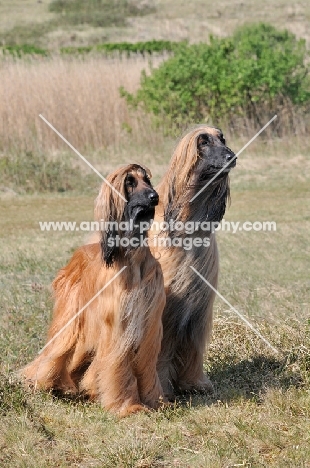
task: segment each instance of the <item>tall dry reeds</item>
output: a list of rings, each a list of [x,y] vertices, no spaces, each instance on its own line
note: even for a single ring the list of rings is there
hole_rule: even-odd
[[[146,141],[153,143],[156,137],[150,130],[150,120],[144,115],[131,112],[124,99],[120,96],[119,89],[122,85],[131,92],[137,90],[142,69],[148,69],[148,60],[141,57],[129,58],[106,58],[94,57],[69,58],[55,57],[48,59],[15,60],[11,59],[2,60],[0,64],[0,152],[23,151],[42,151],[47,152],[64,148],[64,143],[39,117],[40,112],[49,121],[78,149],[99,149],[111,146],[117,148],[124,145],[128,138],[133,138],[139,145]]]
[[[171,142],[185,130],[187,126],[178,128],[170,141],[164,137],[162,130],[155,131],[152,125],[152,118],[139,110],[131,110],[119,91],[120,86],[133,93],[139,86],[141,71],[150,69],[148,60],[140,56],[129,58],[116,57],[110,58],[94,55],[95,56],[71,57],[54,56],[49,58],[26,58],[22,60],[2,57],[0,61],[0,157],[12,154],[19,156],[28,152],[48,155],[68,150],[65,144],[39,117],[40,112],[49,121],[80,151],[100,155],[106,149],[105,168],[109,170],[109,160],[113,168],[117,160],[121,162],[138,159],[142,163],[154,165],[154,153],[158,165],[166,164],[171,154]],[[240,118],[237,114],[232,125],[223,118],[222,127],[229,141],[250,138],[277,112],[279,117],[263,134],[263,138],[272,142],[275,136],[297,135],[300,144],[304,147],[307,128],[304,113],[284,102],[275,109],[259,116],[261,126],[254,120]],[[164,58],[157,58],[152,61],[154,66]],[[215,125],[221,125],[221,122],[211,122]]]

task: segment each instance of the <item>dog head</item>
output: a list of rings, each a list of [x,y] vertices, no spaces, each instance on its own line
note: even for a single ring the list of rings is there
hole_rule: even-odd
[[[166,206],[165,218],[200,221],[206,220],[219,222],[224,215],[229,194],[229,180],[228,175],[230,171],[236,164],[236,157],[234,153],[226,144],[223,134],[220,129],[204,125],[200,125],[185,134],[179,142],[172,157],[169,169],[159,188],[161,195],[161,202]]]
[[[224,174],[229,172],[232,168],[236,166],[236,157],[234,153],[230,148],[226,146],[226,142],[221,130],[216,128],[212,129],[210,128],[210,132],[200,134],[197,140],[197,149],[199,158],[196,171],[201,179],[205,178],[207,181],[221,170]]]
[[[148,222],[154,217],[155,211],[155,206],[157,206],[159,199],[157,192],[153,188],[150,181],[151,174],[150,171],[143,168],[137,165],[132,165],[131,169],[127,172],[124,183],[127,200],[128,202],[125,208],[124,214],[125,220],[132,220],[135,225],[145,221]]]
[[[149,170],[137,164],[129,164],[118,169],[107,177],[101,188],[100,192],[95,202],[95,218],[100,222],[103,227],[101,234],[101,243],[103,260],[106,266],[112,266],[114,262],[122,258],[129,251],[133,249],[133,242],[124,248],[122,239],[126,237],[129,242],[134,238],[144,234],[146,230],[145,223],[150,223],[154,216],[155,212],[155,207],[158,203],[158,194],[153,188],[150,181],[151,174]]]

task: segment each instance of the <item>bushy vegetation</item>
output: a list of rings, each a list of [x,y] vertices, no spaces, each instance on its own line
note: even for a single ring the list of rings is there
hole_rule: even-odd
[[[153,41],[138,42],[132,43],[128,42],[104,43],[87,46],[72,46],[59,48],[62,54],[69,55],[86,54],[90,52],[98,53],[111,54],[116,52],[120,54],[125,54],[129,56],[132,54],[151,55],[155,53],[175,52],[186,43],[184,42],[179,42],[160,40],[151,40]],[[0,50],[4,53],[19,57],[26,55],[38,55],[47,56],[51,53],[46,49],[30,44],[24,43],[26,44],[19,44],[3,46]]]
[[[143,55],[148,54],[169,52],[173,52],[179,49],[186,42],[177,42],[161,40],[151,40],[153,41],[138,42],[132,43],[128,42],[108,43],[99,44],[94,46],[74,47],[64,47],[60,49],[63,54],[77,54],[92,52],[99,52],[110,53],[119,52],[120,54],[124,53],[128,56],[132,54],[141,54]]]
[[[232,122],[236,116],[242,116],[259,122],[261,116],[286,105],[307,105],[310,101],[309,65],[306,64],[307,52],[304,40],[297,40],[295,36],[287,31],[280,31],[268,24],[260,23],[244,27],[236,31],[232,37],[222,39],[211,37],[209,44],[184,45],[175,51],[175,55],[163,63],[149,75],[142,73],[141,86],[135,95],[122,90],[128,101],[136,106],[141,103],[145,109],[166,122],[170,126],[198,121],[220,122],[224,120]]]
[[[60,14],[61,22],[71,25],[88,24],[96,27],[115,26],[122,26],[126,25],[126,20],[128,16],[141,16],[149,13],[155,9],[145,5],[139,5],[139,3],[126,0],[53,0],[49,6],[50,11]]]
[[[3,53],[12,55],[16,57],[21,57],[25,55],[37,55],[46,56],[48,55],[48,51],[46,49],[40,48],[34,45],[30,44],[22,44],[20,45],[13,45],[3,46],[2,49]]]

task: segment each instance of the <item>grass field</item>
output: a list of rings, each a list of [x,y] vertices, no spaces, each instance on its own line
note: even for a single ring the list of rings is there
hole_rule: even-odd
[[[177,135],[167,137],[162,131],[153,129],[149,117],[129,109],[117,91],[122,84],[130,91],[137,89],[141,70],[150,67],[147,59],[105,59],[95,56],[84,58],[61,58],[56,54],[49,58],[17,60],[0,58],[0,306],[0,466],[36,468],[55,467],[136,467],[226,468],[239,467],[310,468],[310,316],[309,312],[310,146],[304,131],[278,139],[269,131],[266,138],[259,138],[241,154],[231,176],[232,201],[224,219],[231,221],[276,221],[277,232],[218,232],[221,270],[219,292],[250,321],[279,352],[275,353],[248,328],[220,298],[216,299],[213,341],[204,365],[215,386],[215,395],[183,395],[171,407],[154,413],[137,415],[119,421],[97,405],[86,401],[58,398],[48,393],[27,393],[19,384],[13,372],[33,358],[43,345],[53,306],[50,285],[58,269],[67,262],[75,248],[85,242],[84,232],[41,232],[38,221],[85,221],[93,219],[93,203],[101,181],[37,116],[42,112],[104,175],[121,163],[136,161],[150,166],[155,185],[166,170]],[[211,32],[221,35],[230,33],[237,24],[254,19],[271,20],[278,26],[287,26],[298,35],[309,38],[310,9],[306,1],[293,5],[286,0],[239,3],[222,0],[218,2],[157,0],[155,11],[145,16],[130,18],[127,26],[96,28],[85,25],[56,27],[40,36],[40,41],[51,48],[69,44],[88,44],[103,40],[143,40],[156,38],[205,40]],[[48,10],[48,2],[13,1],[0,3],[0,33],[7,38],[17,27],[36,40],[38,32],[33,23],[44,25],[57,17]],[[257,129],[240,127],[238,135],[223,127],[231,148],[237,152]],[[155,58],[154,66],[164,58]]]
[[[277,356],[247,328],[221,300],[217,300],[214,336],[209,356],[205,364],[215,385],[215,396],[188,395],[177,401],[175,407],[149,415],[138,415],[119,422],[95,404],[59,399],[48,394],[27,394],[15,383],[11,372],[30,360],[42,346],[52,307],[49,285],[59,267],[65,264],[74,249],[84,241],[84,234],[77,232],[40,232],[38,222],[44,220],[91,220],[94,194],[76,193],[14,196],[7,193],[1,200],[0,223],[1,245],[1,290],[2,318],[0,328],[1,370],[0,404],[2,415],[0,425],[1,466],[50,467],[85,466],[153,467],[162,466],[199,467],[265,466],[272,467],[309,467],[310,452],[309,435],[310,382],[309,295],[309,255],[308,234],[310,226],[309,209],[309,156],[303,143],[278,141],[271,143],[256,143],[240,157],[240,162],[232,174],[232,204],[226,215],[228,221],[277,221],[277,232],[219,232],[221,263],[220,291],[228,301],[247,317],[280,352]],[[158,175],[165,169],[158,166]]]
[[[127,19],[126,26],[113,26],[95,27],[90,24],[84,23],[73,25],[65,21],[64,15],[49,11],[49,1],[35,2],[28,0],[15,0],[0,2],[0,36],[1,42],[25,42],[36,43],[51,49],[61,46],[74,45],[87,45],[106,41],[115,42],[127,40],[132,42],[158,39],[181,40],[187,39],[191,42],[207,41],[210,34],[224,36],[232,33],[235,27],[250,21],[265,21],[270,22],[275,26],[288,29],[299,37],[305,37],[310,45],[309,23],[310,17],[310,4],[304,0],[294,4],[288,0],[262,1],[248,0],[242,3],[238,0],[220,0],[216,2],[209,0],[195,0],[191,3],[184,0],[160,0],[150,1],[134,0],[130,2],[145,9],[146,15],[131,16]],[[73,0],[74,4],[80,0]]]

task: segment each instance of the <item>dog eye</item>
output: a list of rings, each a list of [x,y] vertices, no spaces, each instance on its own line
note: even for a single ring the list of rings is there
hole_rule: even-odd
[[[199,145],[204,146],[208,145],[213,142],[212,141],[211,138],[207,135],[201,135],[199,143]]]
[[[134,177],[130,176],[127,176],[126,180],[125,182],[126,186],[133,187],[135,186],[135,181]]]

